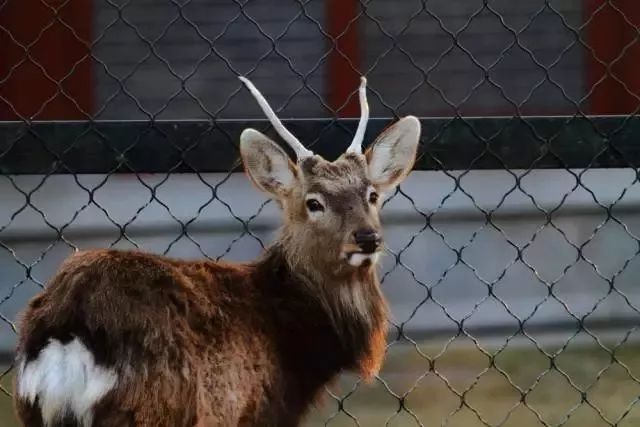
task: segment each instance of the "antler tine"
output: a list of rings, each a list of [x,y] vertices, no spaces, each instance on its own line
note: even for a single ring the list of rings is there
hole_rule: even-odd
[[[362,145],[367,124],[369,117],[369,107],[367,101],[366,89],[367,81],[363,75],[361,78],[361,83],[359,89],[359,99],[361,110],[361,117],[355,134],[351,144],[347,149],[346,152],[354,152],[360,154],[362,153]]]
[[[286,129],[264,97],[251,81],[244,77],[240,76],[238,77],[242,81],[252,94],[276,131],[290,146],[294,150],[298,162],[303,158],[312,156],[315,154],[303,146],[301,142],[292,134]]]

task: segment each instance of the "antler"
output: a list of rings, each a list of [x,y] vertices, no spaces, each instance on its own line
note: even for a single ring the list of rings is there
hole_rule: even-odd
[[[246,86],[252,94],[271,123],[276,131],[290,146],[294,150],[298,163],[304,158],[314,156],[313,152],[304,147],[302,143],[292,134],[287,130],[278,118],[264,97],[251,81],[244,77],[240,76],[238,77]]]
[[[314,156],[313,152],[304,147],[302,143],[292,134],[287,130],[278,118],[264,97],[251,81],[244,77],[240,76],[238,78],[242,81],[252,94],[271,123],[276,131],[290,146],[294,150],[298,162],[304,158]],[[367,101],[366,90],[367,80],[363,75],[359,89],[359,98],[361,110],[361,117],[352,142],[345,152],[354,152],[360,154],[362,153],[362,145],[367,124],[369,117],[369,107]]]
[[[366,87],[367,81],[364,75],[361,79],[361,83],[359,89],[359,98],[361,110],[361,117],[355,134],[351,144],[347,149],[346,152],[354,152],[360,154],[362,153],[362,144],[369,116],[369,110],[366,93]]]

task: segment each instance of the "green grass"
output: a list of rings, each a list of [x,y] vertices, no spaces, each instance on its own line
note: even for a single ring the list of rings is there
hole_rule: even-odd
[[[569,427],[604,427],[609,425],[602,417],[621,427],[634,427],[640,425],[640,404],[632,405],[640,396],[640,386],[628,374],[640,379],[640,345],[626,345],[615,351],[615,358],[625,365],[611,364],[611,356],[599,347],[572,345],[555,357],[554,363],[565,375],[551,368],[551,361],[531,345],[509,347],[494,358],[494,366],[490,366],[490,357],[468,343],[421,346],[422,356],[413,346],[395,345],[391,347],[381,376],[382,380],[369,384],[358,384],[356,377],[345,375],[331,388],[333,393],[344,399],[342,412],[336,400],[329,396],[313,410],[305,425],[311,427],[326,425],[337,427],[358,425],[353,418],[357,419],[360,426],[410,426],[419,425],[414,416],[425,426],[475,427],[484,425],[514,427],[564,426]],[[13,417],[10,398],[0,394],[0,427],[13,427],[18,425]],[[5,388],[10,389],[11,374],[0,381]],[[584,390],[584,401],[577,388]],[[526,392],[524,402],[521,395]],[[465,404],[460,404],[463,396]]]
[[[6,395],[4,391],[12,392],[12,385],[13,375],[10,373],[0,377],[0,426],[5,427],[20,427],[14,416],[11,398]],[[5,372],[6,367],[0,366],[0,372]]]
[[[533,346],[508,348],[494,358],[495,367],[490,367],[490,358],[474,346],[464,345],[450,345],[443,354],[443,346],[419,347],[427,359],[411,346],[392,347],[380,376],[382,380],[369,385],[360,383],[353,393],[356,378],[344,376],[332,390],[339,397],[349,396],[343,401],[344,411],[338,411],[339,405],[333,398],[328,398],[325,403],[314,411],[307,425],[313,427],[325,425],[337,427],[358,425],[348,414],[356,418],[360,426],[433,426],[470,427],[481,426],[530,427],[563,425],[569,427],[590,427],[611,426],[602,417],[614,422],[624,416],[618,427],[640,426],[640,403],[632,405],[640,396],[640,384],[635,382],[621,365],[615,364],[608,368],[612,357],[598,346],[571,346],[557,356],[553,362],[565,375],[551,368],[551,361]],[[621,347],[614,355],[640,380],[640,345]],[[575,387],[585,390],[586,401],[582,402],[582,395]],[[431,370],[429,359],[434,362]]]

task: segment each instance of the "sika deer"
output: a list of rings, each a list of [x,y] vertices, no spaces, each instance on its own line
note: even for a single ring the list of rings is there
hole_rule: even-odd
[[[281,137],[294,149],[298,160],[294,164],[280,147],[257,130],[247,129],[240,136],[241,155],[246,172],[257,188],[276,200],[282,208],[284,223],[278,238],[255,262],[237,264],[220,262],[179,260],[135,251],[97,250],[80,252],[67,259],[42,293],[31,300],[20,323],[15,400],[17,413],[25,426],[170,426],[296,426],[324,386],[344,370],[355,370],[367,379],[375,375],[381,366],[385,347],[387,306],[380,289],[375,267],[382,245],[379,211],[382,193],[395,187],[412,169],[421,127],[416,117],[404,117],[388,128],[363,156],[361,146],[368,117],[364,77],[359,90],[362,114],[353,142],[342,156],[331,163],[312,153],[287,131],[257,89],[248,80],[241,78]]]

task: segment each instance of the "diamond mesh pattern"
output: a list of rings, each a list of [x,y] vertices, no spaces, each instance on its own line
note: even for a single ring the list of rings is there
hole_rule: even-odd
[[[425,120],[420,167],[383,206],[389,248],[380,273],[393,310],[386,366],[372,386],[347,375],[327,390],[325,405],[313,410],[308,425],[579,426],[631,426],[640,424],[640,348],[637,331],[640,320],[638,178],[635,150],[640,92],[638,77],[640,7],[630,0],[576,0],[464,0],[346,1],[355,12],[347,18],[337,1],[303,0],[163,0],[27,1],[30,21],[20,21],[20,2],[0,1],[0,36],[5,56],[0,66],[0,198],[0,351],[6,355],[0,380],[0,422],[12,426],[9,408],[16,315],[71,251],[92,246],[135,247],[171,255],[237,259],[253,258],[273,237],[278,220],[274,204],[258,198],[234,163],[226,173],[203,171],[198,158],[207,144],[217,144],[237,156],[237,135],[221,124],[225,119],[262,119],[262,114],[235,77],[249,75],[282,117],[326,119],[305,142],[316,148],[332,142],[339,151],[352,136],[349,107],[355,100],[355,85],[336,102],[336,69],[346,79],[363,73],[368,76],[372,118],[412,114],[445,118]],[[112,161],[97,174],[87,174],[78,161],[89,144]],[[138,161],[151,140],[163,172],[149,175]],[[33,121],[82,120],[73,132],[45,131]],[[39,174],[16,174],[9,166],[25,161],[15,154],[26,147],[37,155],[27,160]],[[197,131],[182,132],[190,119],[206,119]],[[119,135],[100,126],[111,119],[123,125]],[[452,167],[451,155],[468,158],[464,168]],[[473,144],[452,150],[445,147],[461,138]],[[357,50],[345,41],[356,32],[360,41]],[[502,117],[487,124],[471,117]],[[308,123],[292,121],[294,134]],[[332,21],[347,22],[336,32]],[[527,141],[514,140],[515,128]],[[52,54],[57,39],[64,48]],[[602,164],[621,166],[615,169],[599,169]],[[557,115],[545,121],[531,116]],[[618,115],[607,122],[600,115]]]

